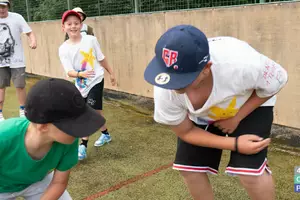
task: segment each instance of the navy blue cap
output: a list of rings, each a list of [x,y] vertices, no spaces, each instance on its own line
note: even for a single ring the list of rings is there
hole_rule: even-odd
[[[144,73],[145,80],[151,84],[162,88],[171,89],[180,89],[184,88],[193,82],[198,76],[210,59],[208,40],[204,33],[195,27],[190,25],[178,25],[167,30],[159,39],[155,48],[155,56],[148,65]]]

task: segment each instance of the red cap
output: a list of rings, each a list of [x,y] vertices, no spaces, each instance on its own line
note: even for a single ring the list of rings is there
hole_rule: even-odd
[[[81,17],[79,13],[75,11],[71,10],[69,10],[65,12],[64,13],[62,17],[62,24],[63,24],[68,16],[73,15],[79,18],[81,22]]]

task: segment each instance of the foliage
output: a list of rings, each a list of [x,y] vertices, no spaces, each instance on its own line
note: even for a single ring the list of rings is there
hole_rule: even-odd
[[[136,5],[139,12],[150,12],[172,10],[186,9],[190,9],[208,7],[227,6],[249,4],[253,4],[263,2],[274,2],[275,0],[205,0],[12,0],[12,11],[19,13],[25,17],[29,21],[40,21],[49,20],[60,19],[63,12],[68,9],[68,6],[72,7],[80,7],[86,12],[88,16],[95,16],[112,15],[134,13],[136,9],[135,6]],[[28,6],[29,15],[27,15],[27,4]],[[137,4],[134,2],[137,1]]]

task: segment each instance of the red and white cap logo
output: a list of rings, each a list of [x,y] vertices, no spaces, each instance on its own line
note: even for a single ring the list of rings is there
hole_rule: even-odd
[[[162,57],[167,67],[169,67],[176,63],[177,61],[178,55],[178,51],[174,51],[166,48],[163,48],[162,55]]]

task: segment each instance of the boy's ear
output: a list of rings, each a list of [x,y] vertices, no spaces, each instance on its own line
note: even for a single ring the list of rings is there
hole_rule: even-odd
[[[203,70],[204,74],[205,74],[209,73],[211,69],[212,63],[210,60],[206,65]]]

